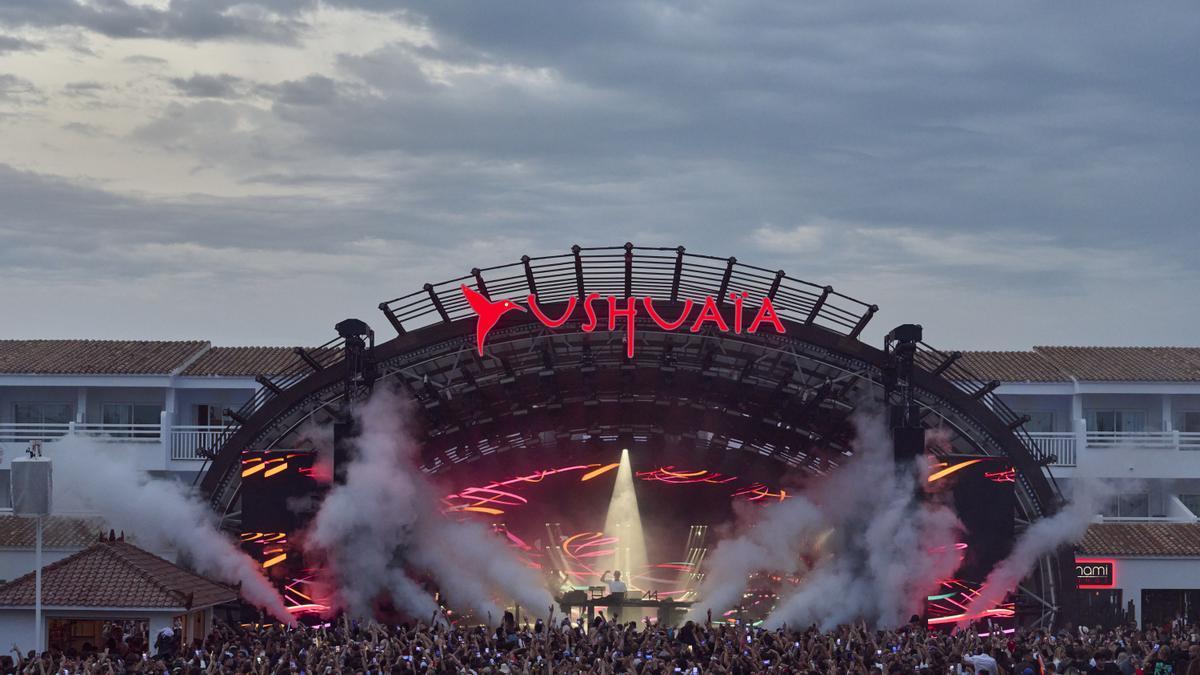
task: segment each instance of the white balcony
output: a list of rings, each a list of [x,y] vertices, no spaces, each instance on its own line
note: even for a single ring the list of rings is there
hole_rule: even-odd
[[[201,450],[214,450],[218,444],[225,427],[221,426],[189,425],[175,425],[171,430],[170,456],[172,460],[187,461],[203,461],[204,457],[200,454]]]
[[[1171,431],[1123,432],[1079,431],[1073,432],[1029,433],[1035,445],[1044,453],[1055,458],[1052,466],[1065,468],[1061,475],[1070,475],[1075,467],[1086,467],[1089,475],[1107,477],[1150,478],[1187,476],[1200,477],[1200,433]]]
[[[1043,433],[1029,433],[1038,449],[1044,454],[1055,458],[1053,466],[1076,466],[1076,447],[1077,435],[1072,432],[1043,432]]]
[[[4,447],[6,460],[18,455],[33,441],[41,441],[47,448],[69,436],[88,438],[97,442],[128,445],[142,459],[140,463],[148,470],[192,470],[200,468],[195,464],[204,460],[201,451],[214,449],[225,430],[223,426],[154,424],[112,424],[71,422],[67,423],[0,423],[0,447]]]

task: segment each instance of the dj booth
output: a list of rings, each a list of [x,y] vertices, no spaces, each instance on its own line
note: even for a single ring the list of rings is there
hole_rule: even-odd
[[[589,618],[595,616],[597,608],[606,608],[610,617],[616,615],[619,619],[620,610],[626,608],[657,608],[657,623],[666,626],[676,625],[682,621],[687,609],[693,605],[693,601],[677,601],[670,598],[660,599],[656,591],[643,592],[639,597],[630,598],[626,593],[607,594],[605,586],[592,586],[585,590],[575,590],[564,593],[558,600],[558,604],[564,613],[570,613],[571,609],[578,608],[583,616]]]

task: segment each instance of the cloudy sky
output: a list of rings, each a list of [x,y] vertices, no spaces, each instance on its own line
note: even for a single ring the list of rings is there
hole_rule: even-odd
[[[329,338],[334,321],[357,314],[385,328],[375,304],[469,269],[567,249],[572,243],[674,245],[788,271],[882,306],[876,329],[907,321],[923,323],[929,342],[949,347],[1022,349],[1034,344],[1200,344],[1200,7],[1195,3],[756,2],[744,0],[525,2],[338,0],[3,0],[0,4],[0,337],[204,338],[219,344],[313,344]]]

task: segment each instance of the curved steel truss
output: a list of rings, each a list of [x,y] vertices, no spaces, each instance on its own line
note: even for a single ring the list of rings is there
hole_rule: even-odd
[[[610,444],[685,447],[720,453],[749,452],[781,462],[795,471],[819,477],[852,456],[853,412],[880,405],[887,354],[857,339],[878,309],[822,286],[726,258],[689,254],[685,250],[626,246],[585,249],[479,270],[379,305],[398,336],[373,348],[373,356],[380,378],[408,391],[418,405],[423,437],[423,469],[432,472],[506,451],[547,452]],[[1023,421],[992,393],[997,383],[981,381],[956,363],[957,357],[920,344],[911,386],[927,427],[944,429],[950,452],[1007,457],[1017,470],[1019,520],[1028,523],[1056,511],[1061,500],[1043,458],[1021,426]],[[263,389],[233,417],[239,424],[228,429],[201,484],[217,510],[226,514],[238,496],[240,452],[285,447],[304,420],[328,415],[345,400],[348,368],[340,338],[314,350],[298,350],[295,365],[280,376],[259,378]],[[551,330],[526,313],[507,314],[490,334],[483,357],[476,352],[475,315],[459,287],[464,284],[491,299],[535,297],[548,316],[563,315],[572,296],[652,297],[664,316],[676,316],[687,298],[728,298],[730,291],[771,298],[787,333],[669,332],[640,315],[635,324],[636,353],[628,357],[622,330],[585,332],[578,309],[563,326]],[[1066,599],[1071,559],[1065,554],[1043,559],[1028,594],[1048,620]],[[727,300],[719,311],[733,312]]]

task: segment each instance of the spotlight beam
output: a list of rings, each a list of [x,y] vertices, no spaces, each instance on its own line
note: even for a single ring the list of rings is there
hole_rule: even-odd
[[[634,577],[644,571],[647,565],[647,554],[642,525],[635,489],[635,480],[628,449],[623,449],[618,463],[613,491],[606,517],[604,531],[606,535],[618,537],[618,541],[611,562],[611,569],[622,571],[622,576],[631,587]]]

